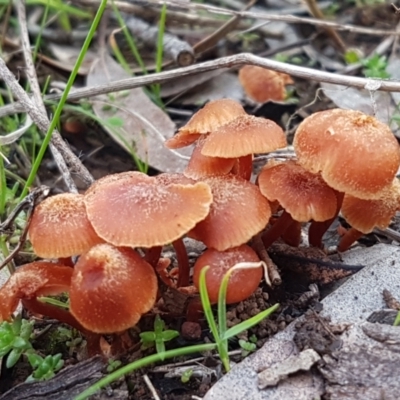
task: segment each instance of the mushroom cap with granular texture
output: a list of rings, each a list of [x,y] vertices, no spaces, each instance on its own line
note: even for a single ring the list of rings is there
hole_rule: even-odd
[[[123,331],[135,325],[143,314],[149,311],[154,305],[157,293],[157,278],[152,266],[140,257],[135,250],[128,248],[117,248],[108,244],[101,244],[94,247],[82,255],[75,266],[70,289],[70,310],[72,314],[87,330],[98,333],[111,333]]]
[[[252,65],[246,65],[239,70],[239,80],[246,94],[254,101],[262,103],[269,101],[283,101],[286,96],[286,92],[285,85],[293,82],[289,76],[278,72],[261,67]]]
[[[314,173],[321,172],[322,177],[332,188],[352,195],[356,197],[366,199],[379,197],[379,192],[386,187],[390,186],[400,165],[400,150],[396,139],[388,126],[375,118],[358,111],[337,109],[333,109],[312,114],[301,123],[296,131],[293,144],[299,163],[308,170]]]
[[[88,219],[84,202],[84,196],[80,194],[70,193],[63,193],[48,198],[43,201],[35,208],[29,228],[28,233],[35,254],[43,258],[62,258],[80,254],[95,245],[103,242],[95,232]]]
[[[351,195],[345,194],[343,201],[341,212],[346,221],[354,228],[365,234],[372,232],[374,228],[384,229],[388,227],[396,211],[400,209],[400,185],[397,179],[396,179],[389,188],[383,190],[381,193],[379,198],[371,200],[359,199]]]
[[[207,217],[196,225],[187,235],[204,243],[207,247],[216,249],[221,251],[244,244],[265,227],[271,215],[270,207],[267,200],[260,192],[257,186],[241,178],[231,175],[224,175],[202,179],[211,187],[213,198],[213,202],[209,213]]]
[[[217,129],[221,126],[229,122],[233,119],[240,115],[246,115],[246,112],[240,104],[234,100],[228,99],[221,99],[217,100],[211,101],[193,115],[186,125],[179,129],[179,132],[191,134],[207,134]]]
[[[225,175],[229,173],[234,166],[236,161],[234,158],[230,158],[210,157],[206,156],[201,153],[204,143],[204,139],[202,138],[197,141],[194,149],[188,164],[184,171],[184,175],[185,175],[193,179],[199,179],[203,177],[215,175]]]
[[[147,247],[161,246],[172,242],[182,236],[208,215],[212,199],[211,189],[205,182],[198,182],[187,184],[177,183],[163,184],[163,180],[148,176],[139,172],[125,172],[100,179],[89,188],[85,195],[85,203],[89,219],[97,234],[107,242],[116,246]]]
[[[217,303],[218,299],[219,289],[223,278],[229,269],[240,263],[256,263],[261,261],[252,248],[246,245],[242,245],[222,252],[212,249],[206,250],[197,260],[194,266],[193,276],[194,286],[199,287],[200,272],[206,265],[210,267],[205,276],[207,290],[211,303]],[[250,296],[258,287],[262,278],[263,270],[261,266],[257,268],[241,269],[233,271],[229,279],[227,290],[226,300],[227,304],[236,303],[244,300]]]
[[[258,117],[247,115],[242,115],[228,123],[215,130],[206,137],[202,152],[203,155],[214,157],[229,158],[235,158],[258,153],[267,153],[287,146],[287,142],[285,134],[282,129],[274,122],[270,120]]]
[[[73,270],[72,268],[48,262],[33,262],[19,267],[16,271],[0,289],[0,321],[9,320],[16,309],[18,305],[19,300],[24,299],[30,299],[42,296],[54,295],[69,291]]]
[[[306,170],[293,160],[282,162],[271,160],[262,170],[258,177],[258,183],[262,194],[271,202],[278,201],[285,211],[289,213],[295,221],[306,222],[311,220],[318,221],[325,221],[331,218],[335,215],[337,204],[336,192],[324,182],[319,174],[314,174]]]
[[[203,134],[193,134],[185,132],[178,132],[172,137],[167,139],[164,143],[165,147],[169,149],[177,149],[188,146],[196,142],[202,135]]]

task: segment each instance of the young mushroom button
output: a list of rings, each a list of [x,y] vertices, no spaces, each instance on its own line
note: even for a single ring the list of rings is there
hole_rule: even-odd
[[[70,310],[75,317],[87,330],[98,333],[111,333],[123,331],[135,325],[143,314],[147,312],[154,306],[157,292],[157,279],[153,268],[133,250],[128,248],[117,248],[108,244],[101,244],[94,247],[82,255],[75,266],[70,289]]]

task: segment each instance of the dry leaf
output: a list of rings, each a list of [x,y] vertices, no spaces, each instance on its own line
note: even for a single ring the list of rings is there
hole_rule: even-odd
[[[164,147],[164,140],[173,136],[176,128],[174,123],[165,112],[153,103],[144,92],[142,88],[136,88],[107,95],[102,95],[91,99],[93,109],[97,116],[104,121],[104,128],[117,143],[130,153],[134,152],[138,158],[157,170],[165,172],[182,172],[188,163],[187,159]],[[118,63],[103,51],[100,56],[93,64],[87,79],[87,86],[93,86],[127,78],[129,76]]]

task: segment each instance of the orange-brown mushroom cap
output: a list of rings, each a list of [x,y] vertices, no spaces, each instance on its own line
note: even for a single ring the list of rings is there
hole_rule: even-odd
[[[367,200],[359,199],[346,193],[344,197],[341,211],[345,219],[352,227],[365,234],[371,232],[376,227],[383,229],[387,228],[396,212],[400,207],[400,184],[396,179],[389,188],[386,189],[381,192],[379,199]]]
[[[193,277],[194,285],[199,288],[199,279],[201,270],[206,266],[211,266],[206,274],[206,284],[209,297],[211,303],[217,303],[219,290],[223,278],[227,271],[238,263],[249,262],[260,262],[260,260],[252,248],[246,245],[242,245],[222,252],[212,249],[206,250],[197,260],[194,267]],[[243,269],[233,271],[229,279],[226,300],[227,304],[239,302],[244,300],[250,296],[258,287],[262,278],[263,270],[261,266],[259,268]]]
[[[122,331],[135,325],[143,314],[149,311],[155,303],[157,291],[157,279],[153,268],[133,250],[128,248],[117,248],[108,244],[101,244],[94,247],[80,257],[75,267],[71,282],[70,295],[70,310],[73,315],[87,330],[98,333],[112,333]]]
[[[285,147],[287,144],[286,137],[282,129],[274,122],[270,120],[258,117],[247,115],[242,115],[209,134],[206,139],[202,151],[203,155],[214,157],[229,158],[235,158],[257,153],[267,153]]]
[[[106,241],[117,246],[144,247],[162,246],[179,238],[207,216],[212,200],[211,190],[206,183],[200,182],[192,184],[163,184],[162,180],[137,172],[127,172],[106,177],[99,180],[89,188],[85,195],[85,203],[89,219],[97,234]]]
[[[319,174],[314,174],[306,170],[294,161],[278,162],[271,160],[263,169],[259,175],[258,182],[261,192],[270,202],[277,201],[292,217],[295,221],[306,222],[311,220],[318,221],[325,221],[333,217],[336,211],[337,201],[335,191],[325,183]]]
[[[285,85],[293,82],[289,76],[278,72],[261,67],[252,65],[246,65],[239,70],[239,80],[242,85],[245,92],[250,98],[257,102],[278,101],[284,101],[286,94]]]
[[[202,138],[197,141],[189,162],[183,174],[193,179],[199,179],[203,177],[215,175],[223,175],[227,174],[231,171],[235,164],[236,161],[233,157],[232,159],[228,158],[210,157],[206,156],[201,153],[204,145],[204,139]]]
[[[213,131],[223,125],[240,115],[246,115],[245,111],[241,105],[234,100],[228,99],[221,99],[217,100],[211,101],[193,115],[186,125],[179,129],[179,132],[191,134],[206,134]]]
[[[390,186],[400,165],[400,154],[399,145],[389,127],[375,118],[357,111],[336,109],[315,113],[304,120],[297,129],[293,143],[299,163],[308,170],[315,173],[321,172],[323,178],[330,186],[339,191],[347,193],[359,198],[370,198],[379,197],[379,192],[386,187]]]
[[[80,254],[96,244],[103,242],[95,232],[88,220],[82,194],[64,193],[47,198],[35,208],[29,228],[28,234],[35,253],[40,257],[47,258],[57,258],[68,257]]]
[[[70,286],[73,270],[72,268],[48,262],[33,262],[19,267],[15,273],[10,277],[0,290],[0,321],[9,320],[12,314],[16,310],[19,300],[24,299],[31,299],[39,296],[48,295],[53,295],[68,291]]]
[[[187,235],[201,241],[209,247],[221,251],[244,244],[265,227],[271,215],[270,207],[266,198],[262,196],[257,186],[241,178],[229,175],[204,178],[204,180],[211,188],[213,196],[213,202],[208,216],[202,221],[197,224]]]
[[[202,135],[200,134],[193,134],[189,133],[182,131],[184,132],[180,132],[176,133],[173,137],[167,139],[164,144],[166,148],[173,149],[177,149],[188,146],[196,142]]]

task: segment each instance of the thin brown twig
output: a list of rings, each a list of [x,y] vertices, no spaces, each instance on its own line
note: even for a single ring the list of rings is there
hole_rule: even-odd
[[[236,16],[233,16],[215,31],[213,33],[194,45],[193,48],[196,54],[199,54],[210,48],[214,46],[223,38],[237,26],[240,21],[240,17]],[[244,11],[249,9],[255,4],[256,0],[250,0],[250,2],[244,7]]]
[[[19,109],[13,111],[12,113],[19,112],[27,112],[38,127],[41,132],[45,133],[49,130],[50,123],[46,115],[41,112],[38,107],[34,104],[29,96],[19,84],[15,77],[9,69],[3,59],[0,56],[0,76],[5,82],[11,91],[20,102],[14,104],[18,104]],[[63,157],[67,163],[77,175],[81,178],[83,182],[89,185],[95,180],[79,160],[79,159],[64,142],[60,135],[53,135],[52,139],[54,146],[62,153]]]
[[[335,44],[338,50],[343,54],[346,52],[346,47],[343,41],[338,33],[331,27],[324,27],[324,28],[326,32]],[[316,18],[320,20],[325,20],[325,17],[323,13],[319,7],[316,0],[305,0],[306,3],[310,13],[314,18]]]
[[[34,102],[42,114],[47,117],[47,113],[42,98],[41,92],[36,73],[31,51],[27,26],[25,2],[24,0],[18,0],[16,4],[17,11],[20,30],[22,51],[24,55],[26,69],[25,72],[32,91],[33,102]],[[55,144],[58,141],[53,139],[59,133],[55,131],[51,142],[50,147],[54,159],[70,192],[78,193],[78,190],[73,180],[67,165],[59,150]]]
[[[239,16],[243,18],[249,18],[259,20],[274,21],[278,21],[296,24],[310,24],[314,26],[326,27],[330,27],[334,29],[339,30],[375,36],[394,35],[400,34],[392,30],[386,30],[371,28],[366,28],[358,26],[345,24],[312,18],[300,17],[292,15],[284,15],[246,11],[239,11],[231,10],[216,6],[191,2],[174,0],[147,0],[145,4],[149,7],[160,7],[165,4],[170,8],[176,11],[199,10],[207,11],[214,14],[223,15]],[[143,5],[143,0],[130,0],[134,4]],[[85,0],[79,0],[79,4],[85,4]]]
[[[144,76],[124,79],[93,87],[89,87],[73,90],[68,97],[68,101],[76,101],[86,98],[108,93],[135,88],[158,83],[165,83],[173,80],[182,77],[215,70],[222,68],[227,68],[238,67],[246,64],[255,65],[280,72],[286,73],[292,76],[308,80],[319,82],[324,82],[374,91],[400,92],[400,82],[391,80],[382,80],[349,76],[333,73],[323,71],[263,58],[249,53],[242,53],[235,55],[221,58],[210,61],[159,73],[151,74]],[[10,87],[20,101],[0,108],[0,118],[12,114],[29,110],[29,113],[34,121],[43,119],[41,115],[37,113],[28,96],[21,88],[13,75],[9,72],[5,72],[5,65],[4,61],[0,59],[0,75]],[[44,96],[45,102],[51,102],[60,99],[61,94],[59,93]],[[15,85],[19,85],[19,89],[15,88]],[[41,126],[45,126],[42,121]]]

